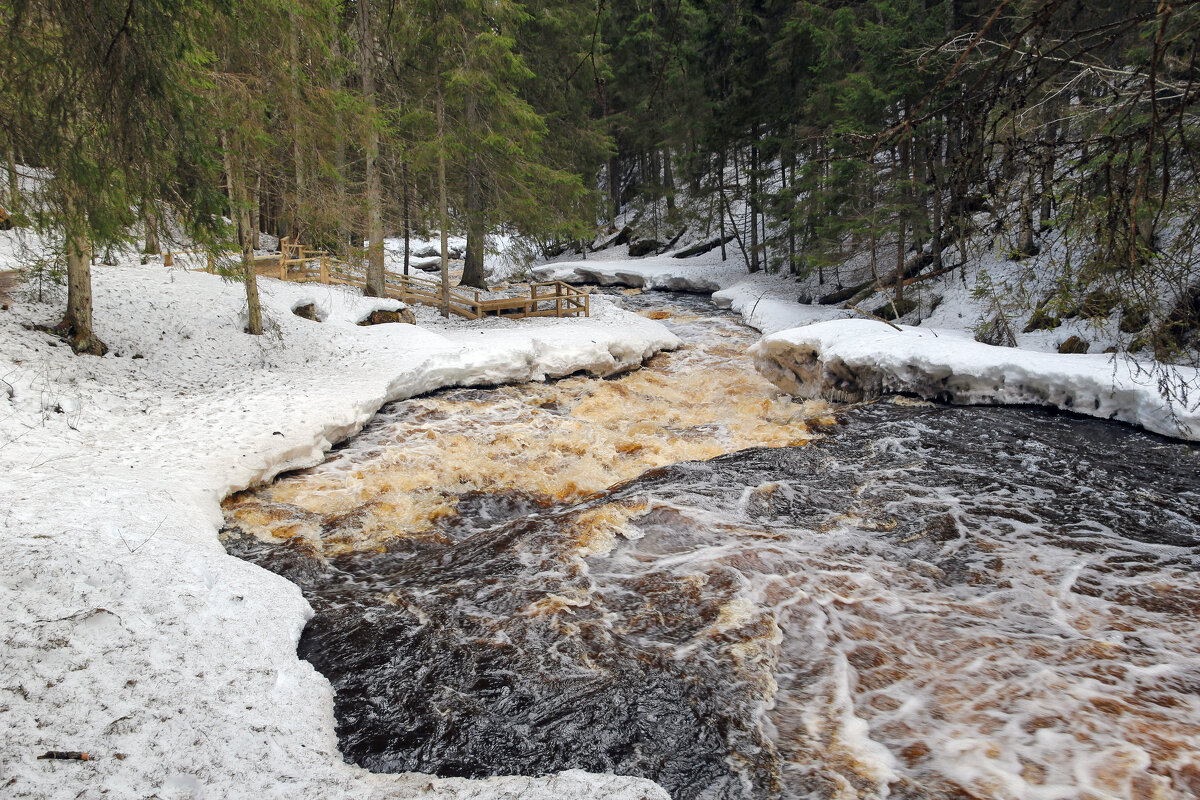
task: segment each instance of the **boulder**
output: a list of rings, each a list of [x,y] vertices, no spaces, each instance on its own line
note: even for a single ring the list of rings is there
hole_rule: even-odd
[[[659,241],[652,239],[643,239],[634,241],[629,244],[629,253],[630,257],[641,257],[657,251],[663,245]]]
[[[1134,305],[1130,304],[1122,305],[1121,317],[1119,325],[1119,330],[1123,333],[1135,333],[1139,332],[1145,328],[1149,322],[1149,314],[1145,306],[1138,304]]]
[[[317,313],[315,304],[310,302],[305,304],[298,305],[292,310],[295,315],[304,319],[316,322],[321,321]]]
[[[1017,343],[1010,327],[1003,316],[997,314],[979,326],[974,337],[975,341],[995,346],[1010,347],[1016,347]]]
[[[1120,297],[1116,293],[1103,290],[1097,290],[1088,294],[1079,307],[1079,315],[1088,319],[1104,319],[1120,304]]]
[[[910,313],[918,308],[918,302],[908,298],[904,298],[894,303],[888,301],[872,312],[882,319],[893,321]]]
[[[1085,340],[1078,336],[1071,336],[1059,345],[1058,350],[1059,354],[1086,354],[1089,349],[1089,343]]]
[[[378,309],[373,311],[364,319],[357,323],[361,326],[395,323],[416,324],[415,316],[411,309],[407,308],[403,308],[398,310],[384,310]]]
[[[1046,306],[1042,305],[1037,308],[1031,316],[1027,324],[1023,329],[1023,333],[1029,333],[1041,330],[1050,330],[1061,326],[1061,321],[1058,317],[1048,310]]]

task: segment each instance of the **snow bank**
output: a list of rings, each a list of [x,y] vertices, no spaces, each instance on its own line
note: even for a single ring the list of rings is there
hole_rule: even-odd
[[[740,279],[714,293],[712,298],[715,305],[732,310],[740,315],[745,323],[765,334],[827,320],[849,318],[853,312],[834,306],[802,304],[796,299],[797,289],[795,282],[783,276],[758,274],[752,275],[741,275]]]
[[[635,260],[626,258],[620,260],[598,258],[576,261],[563,261],[534,266],[532,271],[536,279],[544,281],[558,280],[573,283],[590,283],[602,285],[618,285],[651,289],[705,293],[714,293],[738,277],[744,276],[744,270],[732,266],[714,269],[710,264],[689,263],[669,257],[660,257]]]
[[[112,349],[106,358],[78,357],[29,324],[54,322],[62,306],[18,301],[0,319],[0,493],[7,501],[0,513],[0,791],[5,797],[322,798],[426,797],[665,798],[651,781],[577,772],[536,779],[440,780],[418,775],[373,775],[343,762],[337,749],[330,685],[296,654],[296,644],[311,610],[294,584],[226,554],[217,539],[222,496],[291,468],[317,463],[331,443],[355,433],[383,403],[449,385],[535,380],[585,369],[600,375],[628,368],[678,340],[660,325],[597,301],[592,319],[503,321],[432,329],[400,324],[359,327],[354,323],[379,304],[340,288],[259,282],[271,334],[254,338],[241,333],[242,287],[205,274],[130,265],[95,269],[97,331]],[[35,759],[47,750],[87,751],[95,760],[68,763]],[[295,317],[293,306],[313,301],[322,323]]]
[[[587,260],[554,262],[534,267],[533,272],[537,280],[559,280],[571,283],[630,286],[654,290],[677,291],[711,294],[715,305],[739,313],[746,324],[766,334],[818,321],[848,317],[853,313],[837,307],[800,304],[795,298],[799,290],[794,279],[786,275],[759,273],[748,274],[740,261],[720,262],[715,252],[688,259],[676,259],[669,255],[635,260],[623,255],[621,251],[602,251]]]
[[[778,386],[798,397],[852,402],[888,393],[910,393],[928,399],[959,404],[1029,404],[1050,406],[1091,416],[1133,423],[1160,434],[1200,440],[1200,408],[1186,408],[1165,400],[1160,393],[1160,381],[1195,386],[1200,377],[1194,369],[1158,365],[1154,375],[1139,370],[1138,364],[1104,355],[1065,355],[983,345],[968,338],[965,333],[902,326],[899,332],[885,323],[869,320],[842,320],[814,324],[768,335],[750,349],[760,372]]]

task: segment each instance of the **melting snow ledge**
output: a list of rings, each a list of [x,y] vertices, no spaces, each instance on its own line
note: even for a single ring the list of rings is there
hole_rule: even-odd
[[[1168,436],[1200,441],[1200,406],[1164,399],[1159,386],[1196,388],[1200,375],[1195,369],[1137,362],[1106,355],[1063,355],[980,344],[960,333],[901,326],[900,330],[873,320],[836,320],[785,330],[764,337],[751,350],[758,369],[768,380],[797,397],[853,402],[891,393],[911,394],[930,400],[967,405],[1023,404],[1049,406],[1085,415],[1131,423]]]

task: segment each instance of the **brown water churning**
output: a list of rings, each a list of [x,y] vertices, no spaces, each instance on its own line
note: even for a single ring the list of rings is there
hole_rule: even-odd
[[[262,489],[235,495],[223,504],[227,515],[245,531],[278,539],[292,539],[315,552],[333,555],[388,546],[398,537],[434,536],[438,522],[454,515],[463,496],[518,493],[541,506],[576,501],[654,468],[688,460],[702,460],[754,446],[801,445],[811,437],[806,423],[831,423],[823,403],[797,403],[757,375],[745,353],[755,333],[727,319],[650,307],[645,314],[667,318],[689,338],[681,351],[656,355],[642,369],[608,380],[572,377],[550,383],[447,391],[397,404],[381,412],[368,429],[321,465]]]
[[[670,379],[673,368],[734,369],[722,347],[740,348],[751,336],[726,317],[687,319],[699,303],[673,299],[673,325],[695,345],[617,381],[564,380],[553,386],[451,392],[398,405],[328,464],[229,502],[226,547],[298,582],[317,610],[299,649],[335,686],[339,741],[347,758],[377,771],[419,770],[445,775],[538,774],[572,767],[652,777],[677,798],[1195,798],[1200,792],[1200,453],[1191,448],[1118,425],[1034,411],[884,403],[838,412],[841,423],[807,446],[801,419],[826,410],[792,405],[748,374]],[[465,439],[439,458],[435,442],[457,435]],[[650,409],[670,409],[646,428]]]

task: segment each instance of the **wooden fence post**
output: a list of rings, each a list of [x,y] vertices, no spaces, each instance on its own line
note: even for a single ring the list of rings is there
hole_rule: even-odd
[[[206,252],[207,272],[211,274],[216,274],[215,264],[215,260],[214,255],[211,250]]]
[[[329,285],[329,272],[328,257],[323,253],[320,258],[320,282],[325,285]]]

